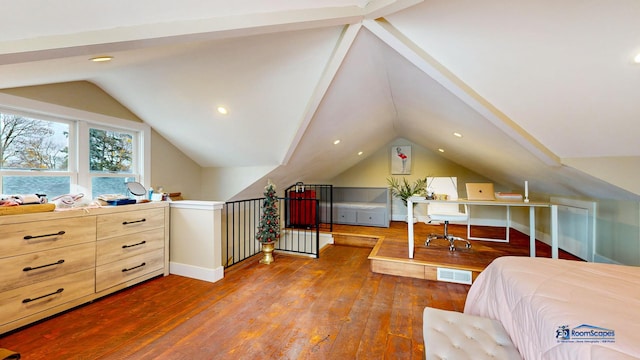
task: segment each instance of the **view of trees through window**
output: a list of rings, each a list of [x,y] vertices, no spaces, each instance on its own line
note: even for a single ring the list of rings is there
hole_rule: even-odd
[[[134,170],[134,132],[121,132],[91,127],[84,138],[89,140],[88,148],[81,146],[70,153],[70,147],[74,147],[78,139],[70,139],[70,126],[74,126],[74,122],[49,121],[0,112],[0,173],[1,189],[3,194],[17,194],[40,193],[51,197],[69,193],[78,171],[84,171],[90,174],[90,184],[78,184],[84,187],[91,187],[92,197],[102,194],[126,193],[125,182],[136,181]],[[89,153],[89,164],[77,164],[77,158],[70,158],[70,154]]]
[[[94,171],[103,172],[113,172],[130,173],[132,160],[132,136],[126,133],[122,133],[92,128],[90,131],[90,169],[93,173]]]
[[[60,123],[56,123],[7,114],[0,114],[0,168],[12,169],[57,170],[64,171],[68,170],[68,145],[69,125]],[[57,129],[53,128],[55,124]]]

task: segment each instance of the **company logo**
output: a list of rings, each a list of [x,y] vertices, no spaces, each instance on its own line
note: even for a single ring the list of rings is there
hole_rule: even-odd
[[[568,325],[560,325],[556,331],[556,336],[555,334],[556,339],[566,340],[570,339],[570,330]]]
[[[587,343],[611,343],[615,342],[615,332],[614,330],[586,324],[583,324],[570,329],[569,325],[562,325],[557,328],[555,332],[555,337],[558,342]]]

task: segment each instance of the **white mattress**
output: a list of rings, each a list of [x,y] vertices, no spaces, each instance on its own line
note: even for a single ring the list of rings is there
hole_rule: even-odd
[[[468,293],[464,313],[500,320],[524,359],[615,359],[640,358],[640,267],[625,266],[543,258],[513,257],[502,257],[493,261],[478,277]],[[581,332],[566,339],[556,337],[558,331],[562,331],[563,327]],[[586,336],[592,329],[595,335]]]

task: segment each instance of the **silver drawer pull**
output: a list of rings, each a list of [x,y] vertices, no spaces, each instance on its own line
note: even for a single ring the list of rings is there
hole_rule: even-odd
[[[143,219],[132,221],[125,221],[121,224],[124,225],[134,224],[136,223],[145,222],[146,220],[144,217]]]
[[[146,242],[147,241],[143,241],[135,244],[130,245],[126,245],[126,244],[121,247],[124,249],[129,248],[145,244]]]
[[[145,266],[147,264],[144,262],[139,265],[131,268],[128,268],[122,269],[122,272],[126,272],[131,271],[138,268]]]
[[[65,234],[65,231],[60,231],[56,233],[55,233],[40,235],[34,235],[36,236],[28,235],[24,236],[24,240],[34,239],[36,238],[49,237],[63,235]]]
[[[22,303],[28,303],[37,300],[54,295],[62,293],[65,290],[62,288],[60,288],[54,292],[37,297],[33,298],[27,298],[22,300]]]
[[[27,267],[23,268],[24,273],[25,272],[43,268],[57,265],[62,264],[66,261],[63,259],[61,259],[56,262],[44,265],[33,267]]]

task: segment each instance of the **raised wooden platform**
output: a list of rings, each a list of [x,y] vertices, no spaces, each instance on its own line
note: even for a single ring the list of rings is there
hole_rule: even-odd
[[[511,228],[510,243],[486,241],[471,241],[473,247],[466,249],[463,242],[457,243],[456,251],[449,251],[449,242],[444,240],[433,240],[429,246],[425,246],[424,242],[429,233],[442,233],[443,227],[439,225],[429,225],[422,223],[414,224],[415,244],[415,251],[413,260],[408,258],[407,224],[403,222],[392,222],[390,228],[381,228],[357,226],[334,225],[334,242],[338,245],[374,246],[369,256],[371,272],[437,281],[437,268],[470,271],[474,280],[495,258],[502,256],[529,256],[529,236]],[[500,239],[505,237],[505,228],[487,227],[472,227],[472,235],[477,236]],[[536,247],[536,256],[550,257],[551,251],[549,246],[537,240]],[[466,226],[458,225],[449,225],[450,232],[457,236],[466,237]],[[578,260],[580,259],[560,250],[560,258]]]

